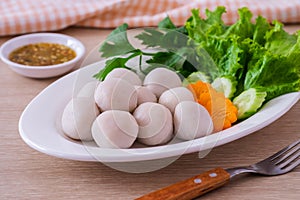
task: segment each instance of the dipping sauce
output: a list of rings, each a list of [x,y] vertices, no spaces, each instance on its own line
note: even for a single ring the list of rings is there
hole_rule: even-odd
[[[66,46],[61,44],[51,43],[34,43],[36,44],[31,44],[20,47],[13,51],[9,54],[9,60],[16,63],[29,66],[44,66],[60,64],[71,60],[75,58],[76,56],[76,52],[70,48]]]

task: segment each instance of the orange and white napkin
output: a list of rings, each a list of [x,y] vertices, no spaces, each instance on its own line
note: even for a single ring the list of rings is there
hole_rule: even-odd
[[[223,18],[226,24],[234,23],[238,19],[237,9],[243,7],[247,7],[253,12],[254,16],[261,15],[271,21],[276,19],[284,23],[289,23],[300,22],[300,0],[2,0],[0,3],[0,36],[42,31],[50,31],[59,30],[73,25],[87,27],[112,28],[126,22],[131,27],[156,26],[160,20],[169,15],[176,25],[183,25],[186,20],[190,15],[191,8],[199,8],[203,16],[206,8],[212,10],[221,5],[226,7],[227,11]]]

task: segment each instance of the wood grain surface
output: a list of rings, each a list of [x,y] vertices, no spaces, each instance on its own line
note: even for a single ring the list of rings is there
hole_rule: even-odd
[[[19,117],[26,106],[33,98],[47,86],[59,78],[43,79],[32,79],[23,77],[10,70],[4,63],[0,61],[0,137],[0,199],[90,199],[121,200],[134,199],[150,192],[191,177],[217,167],[232,167],[251,164],[272,154],[300,137],[300,101],[295,105],[288,113],[270,125],[255,133],[225,145],[215,148],[205,157],[200,159],[197,153],[190,154],[182,156],[177,160],[165,168],[150,173],[126,173],[112,169],[101,163],[73,161],[52,157],[36,151],[32,149],[24,143],[19,135],[18,128]],[[292,172],[284,175],[273,177],[267,177],[252,175],[243,175],[221,188],[207,194],[198,199],[204,200],[209,199],[219,200],[230,199],[250,200],[254,199],[273,200],[298,200],[300,196],[300,166]],[[111,30],[69,28],[59,32],[76,37],[83,42],[89,52],[95,45],[103,40]],[[300,29],[300,25],[289,25],[285,27],[290,33]],[[1,37],[0,44],[1,44],[12,37]]]

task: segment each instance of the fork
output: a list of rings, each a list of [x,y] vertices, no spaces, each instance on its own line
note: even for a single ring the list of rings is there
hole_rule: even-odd
[[[270,176],[279,175],[284,174],[291,171],[295,168],[300,164],[300,153],[299,149],[300,139],[295,142],[284,148],[278,152],[271,156],[257,163],[248,166],[224,169],[219,167],[208,171],[185,180],[166,187],[150,193],[136,199],[137,200],[188,200],[193,199],[210,191],[222,186],[227,183],[231,179],[237,175],[244,173],[253,173]]]

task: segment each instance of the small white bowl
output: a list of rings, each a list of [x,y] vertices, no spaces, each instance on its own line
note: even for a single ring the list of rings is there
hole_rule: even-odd
[[[0,57],[11,69],[17,73],[27,77],[36,78],[45,78],[57,76],[65,73],[69,71],[75,67],[77,63],[81,61],[85,53],[85,48],[83,44],[78,40],[70,36],[54,33],[38,33],[34,34],[29,34],[13,38],[7,41],[1,46],[0,51]],[[20,64],[13,62],[8,59],[10,53],[14,50],[25,45],[32,44],[35,43],[56,43],[64,45],[72,49],[76,52],[76,57],[73,59],[64,63],[54,65],[42,66],[28,66]]]

